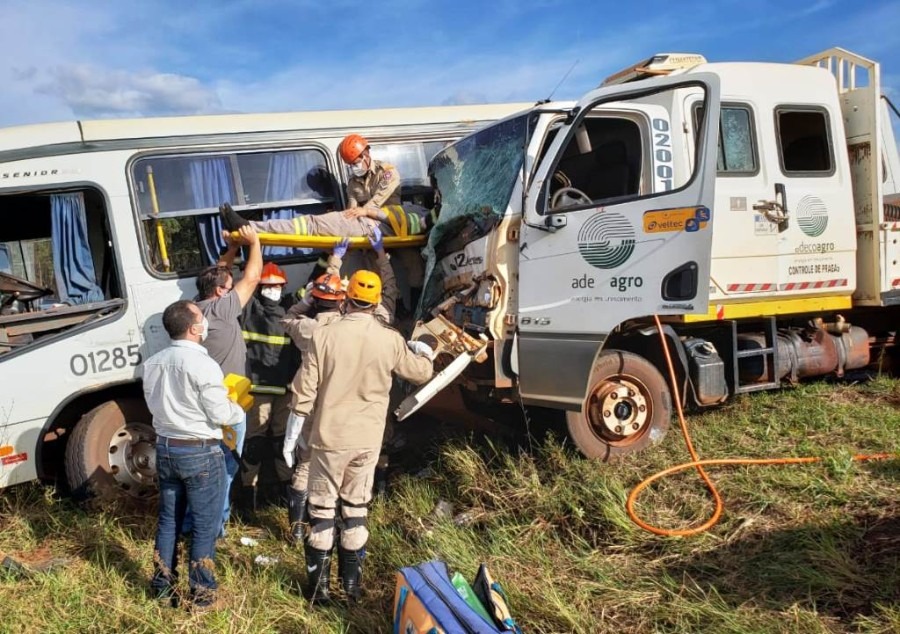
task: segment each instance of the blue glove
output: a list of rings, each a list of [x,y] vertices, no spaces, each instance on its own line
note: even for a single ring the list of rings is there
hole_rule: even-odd
[[[343,259],[347,252],[350,246],[350,242],[349,238],[343,238],[333,249],[333,256]]]
[[[384,251],[383,236],[381,229],[376,225],[373,229],[372,235],[368,236],[368,239],[372,247],[376,252],[380,253]]]

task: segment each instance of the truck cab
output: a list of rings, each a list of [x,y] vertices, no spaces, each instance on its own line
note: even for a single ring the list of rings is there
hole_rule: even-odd
[[[586,455],[609,459],[644,448],[666,434],[673,399],[654,318],[675,354],[676,390],[693,407],[714,406],[739,393],[777,387],[784,381],[843,372],[869,364],[871,339],[894,322],[889,310],[861,312],[863,306],[892,307],[897,259],[890,204],[898,155],[890,126],[884,124],[876,64],[839,48],[794,64],[708,63],[699,55],[660,54],[616,74],[576,103],[543,103],[483,129],[440,152],[430,164],[441,202],[440,218],[429,239],[427,280],[420,310],[420,337],[442,331],[448,323],[485,343],[477,351],[489,365],[461,370],[463,389],[565,410],[573,440]],[[443,373],[436,380],[449,383],[452,377]]]

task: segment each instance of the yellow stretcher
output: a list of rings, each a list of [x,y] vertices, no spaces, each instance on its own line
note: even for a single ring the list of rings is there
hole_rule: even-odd
[[[276,246],[330,250],[344,238],[338,236],[316,236],[289,234],[259,233],[260,243],[264,246]],[[386,249],[395,248],[423,246],[426,242],[427,236],[423,234],[402,237],[387,236],[382,239]],[[350,248],[372,248],[366,237],[350,237]],[[233,231],[232,236],[238,238],[239,234]]]

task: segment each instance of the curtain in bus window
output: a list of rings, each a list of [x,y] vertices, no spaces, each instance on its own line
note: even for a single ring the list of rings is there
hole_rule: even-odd
[[[72,304],[84,304],[104,300],[103,292],[97,284],[88,238],[84,199],[82,193],[51,194],[52,248],[52,256],[55,275],[59,294],[62,301]]]
[[[222,157],[191,159],[190,164],[190,181],[194,207],[199,209],[206,208],[218,208],[223,202],[232,202],[232,189],[227,159]],[[219,255],[226,246],[222,234],[223,228],[220,216],[217,214],[209,216],[201,216],[196,219],[203,257],[207,265],[213,265],[218,261]]]
[[[308,158],[297,151],[272,154],[270,162],[265,195],[267,201],[282,201],[308,197],[306,182],[306,176],[310,169],[317,168],[316,155],[311,152]],[[272,246],[265,246],[263,250],[263,257],[274,257],[307,254],[312,252],[312,249],[307,249]],[[290,219],[298,215],[294,209],[289,208],[265,210],[262,216],[264,220],[283,219]]]

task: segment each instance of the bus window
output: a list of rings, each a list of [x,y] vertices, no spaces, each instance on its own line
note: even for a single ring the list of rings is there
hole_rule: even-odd
[[[427,172],[428,164],[435,154],[448,145],[451,141],[427,141],[417,142],[372,144],[371,151],[373,159],[382,161],[394,165],[397,169],[401,177],[400,193],[402,202],[411,202],[431,209],[434,203],[432,190]]]
[[[225,244],[221,236],[222,227],[218,211],[219,206],[227,202],[248,219],[255,220],[292,217],[308,214],[318,214],[333,208],[338,198],[338,183],[328,169],[325,154],[316,149],[219,153],[144,157],[132,165],[132,177],[139,214],[144,231],[148,263],[157,272],[190,272],[215,263]],[[263,257],[271,258],[307,255],[309,250],[266,246]],[[164,261],[163,252],[168,256],[168,268]]]
[[[5,254],[5,265],[0,273],[0,355],[23,348],[47,336],[74,330],[87,322],[96,323],[103,317],[116,313],[124,304],[118,276],[104,197],[92,188],[60,191],[19,193],[0,197],[0,214],[15,221],[6,224],[0,237],[0,251]]]

